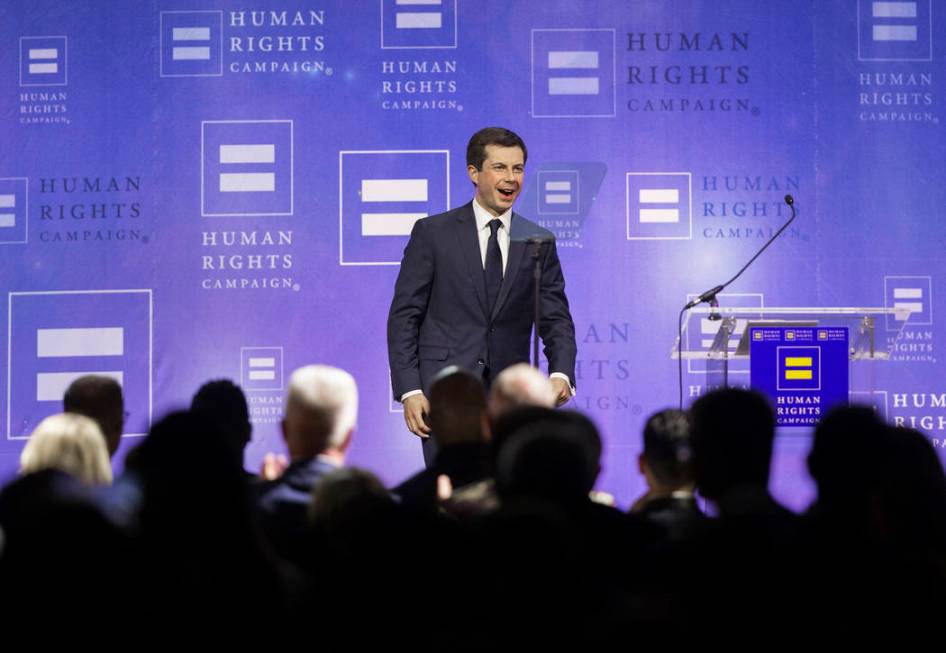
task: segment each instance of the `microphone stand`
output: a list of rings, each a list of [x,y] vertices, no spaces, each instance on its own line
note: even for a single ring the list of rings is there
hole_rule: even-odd
[[[539,342],[540,296],[541,266],[540,251],[542,240],[537,238],[530,239],[530,243],[534,245],[532,253],[533,263],[533,282],[534,286],[533,291],[533,313],[534,327],[532,343],[532,364],[537,370],[539,367]]]
[[[718,308],[717,294],[721,292],[741,276],[744,272],[785,230],[796,219],[796,213],[793,196],[789,194],[784,197],[785,203],[791,208],[791,217],[756,253],[734,276],[722,284],[716,286],[702,293],[696,298],[688,303],[681,309],[678,319],[678,335],[677,348],[679,391],[679,409],[683,410],[682,355],[682,335],[683,315],[690,309],[706,301],[712,308]],[[708,319],[713,320],[718,320],[722,317],[716,312],[712,312]]]

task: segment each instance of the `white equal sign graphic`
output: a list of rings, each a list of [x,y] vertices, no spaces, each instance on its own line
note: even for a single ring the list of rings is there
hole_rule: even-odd
[[[274,357],[250,357],[248,361],[248,380],[253,381],[275,380],[276,360]]]
[[[28,53],[29,59],[29,74],[57,74],[59,53],[57,48],[31,48]],[[36,61],[41,63],[32,63]]]
[[[397,11],[395,17],[395,25],[397,29],[438,29],[442,28],[443,16],[441,11],[417,11],[407,12]],[[396,6],[418,7],[417,6],[432,8],[441,6],[443,0],[396,0]]]
[[[709,349],[713,344],[722,324],[722,320],[711,320],[707,318],[701,318],[701,331],[702,337],[701,342],[702,348]],[[747,325],[747,320],[736,320],[736,325],[733,331],[730,335],[730,349],[736,348]]]
[[[570,181],[549,181],[544,183],[545,195],[545,202],[548,204],[570,204],[572,201],[572,185]]]
[[[198,43],[203,42],[207,45],[190,45],[174,46],[172,50],[172,59],[176,61],[189,60],[194,60],[198,61],[211,59],[211,50],[209,45],[211,37],[211,31],[209,27],[180,27],[172,29],[172,43]]]
[[[0,228],[14,227],[16,224],[16,213],[2,211],[5,209],[16,209],[16,197],[12,194],[0,194]]]
[[[639,189],[638,197],[640,204],[654,204],[679,205],[679,190],[674,188]],[[680,213],[679,208],[639,208],[639,219],[641,223],[678,223],[680,219]]]
[[[895,320],[900,321],[906,321],[908,318],[907,310],[911,314],[923,312],[924,306],[922,301],[923,297],[923,289],[916,287],[903,287],[901,288],[894,288],[893,292],[894,302],[893,309],[905,312],[895,314]]]
[[[916,24],[875,23],[872,27],[872,36],[874,41],[895,41],[916,42],[918,37]],[[872,2],[872,14],[874,18],[903,19],[917,18],[917,2],[897,2]]]
[[[428,202],[428,187],[429,183],[427,179],[362,179],[361,184],[361,199],[362,203]],[[400,236],[409,235],[416,221],[428,216],[427,212],[415,211],[417,212],[362,212],[361,217],[361,232],[363,236]]]
[[[275,192],[275,172],[225,172],[220,174],[219,183],[219,192]],[[275,144],[226,144],[219,146],[219,158],[221,164],[275,164]]]
[[[572,73],[568,76],[562,76],[550,77],[548,81],[548,90],[550,95],[598,95],[600,91],[600,80],[598,75]],[[599,53],[595,51],[548,51],[548,66],[550,70],[559,71],[586,71],[599,69]]]
[[[50,328],[37,330],[37,347],[36,354],[38,358],[113,357],[120,357],[124,355],[124,327],[97,327],[95,328]],[[123,372],[115,370],[83,371],[45,372],[36,374],[36,401],[61,401],[65,391],[72,382],[82,376],[90,374],[110,377],[123,385]]]

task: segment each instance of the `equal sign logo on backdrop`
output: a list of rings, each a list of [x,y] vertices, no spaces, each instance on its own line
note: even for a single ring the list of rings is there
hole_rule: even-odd
[[[777,347],[777,353],[778,368],[777,373],[777,390],[821,390],[820,347]]]
[[[578,171],[564,170],[541,170],[537,173],[537,182],[539,191],[537,195],[538,201],[537,211],[541,215],[577,215],[580,211],[580,176]]]
[[[28,178],[0,178],[0,244],[22,244],[28,242]]]
[[[283,347],[241,347],[241,386],[247,391],[282,390],[284,385]]]
[[[384,204],[393,203],[417,204],[421,212],[376,212],[369,209],[361,213],[361,235],[369,237],[376,236],[409,236],[416,221],[429,215],[425,210],[428,199],[428,179],[362,179],[361,184],[361,202],[371,207],[378,206],[382,209]]]
[[[692,196],[691,191],[692,175],[688,172],[629,172],[626,176],[626,236],[628,240],[688,240],[692,238]]]
[[[449,209],[449,152],[445,150],[380,150],[376,151],[342,151],[339,155],[339,175],[340,265],[398,265],[415,222],[432,215]]]
[[[124,340],[124,327],[102,327],[88,328],[74,327],[72,328],[42,328],[36,330],[36,354],[38,358],[62,359],[105,358],[118,363],[125,353]],[[109,377],[124,386],[124,373],[119,369],[85,369],[60,372],[40,372],[36,374],[36,400],[40,402],[61,402],[66,390],[73,381],[82,376],[89,374]]]
[[[885,307],[903,310],[902,314],[887,315],[887,329],[899,331],[904,325],[913,326],[928,326],[933,324],[932,307],[932,278],[928,276],[885,276],[884,280],[885,288]]]
[[[381,49],[394,49],[457,48],[457,0],[381,0]]]
[[[67,36],[29,36],[20,38],[20,86],[63,86],[67,84]]]
[[[265,121],[206,121],[202,123],[202,168],[203,172],[201,190],[202,216],[293,215],[293,122],[286,120]]]
[[[102,291],[45,291],[9,293],[8,306],[9,315],[7,399],[6,425],[8,439],[25,439],[42,418],[62,410],[63,395],[72,382],[84,375],[107,376],[122,385],[128,417],[125,435],[144,435],[150,425],[152,405],[151,369],[152,363],[152,303],[150,290],[107,290]]]
[[[900,0],[892,1],[858,0],[858,56],[860,61],[932,61],[932,0]]]
[[[188,77],[219,76],[223,74],[223,28],[223,11],[161,11],[160,16],[160,77]]]
[[[532,117],[612,117],[616,115],[615,68],[615,29],[533,29],[531,34],[532,42]]]

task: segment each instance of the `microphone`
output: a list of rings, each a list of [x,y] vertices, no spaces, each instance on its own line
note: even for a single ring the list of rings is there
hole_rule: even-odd
[[[796,211],[794,205],[794,199],[792,195],[788,194],[784,198],[785,204],[789,206],[791,210],[791,216],[788,221],[784,224],[734,276],[727,281],[706,291],[690,302],[687,303],[684,310],[692,308],[701,303],[713,300],[717,294],[723,290],[740,277],[744,272],[771,244],[793,222],[796,217]]]
[[[794,197],[790,194],[785,194],[784,201],[791,210],[791,217],[779,229],[734,276],[722,284],[716,286],[702,293],[695,299],[687,303],[680,312],[678,322],[678,340],[677,344],[679,391],[679,406],[682,411],[683,402],[682,359],[681,355],[682,347],[682,332],[683,316],[686,311],[704,302],[708,302],[712,306],[717,307],[716,295],[722,291],[741,276],[744,272],[784,231],[796,219],[796,210],[794,204]],[[719,315],[714,312],[708,319],[720,319]]]

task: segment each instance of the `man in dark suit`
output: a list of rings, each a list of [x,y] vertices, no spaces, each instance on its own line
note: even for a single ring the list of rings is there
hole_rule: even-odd
[[[275,551],[287,560],[301,564],[306,555],[308,524],[308,511],[314,488],[323,477],[344,466],[357,418],[358,394],[354,378],[344,370],[326,365],[311,365],[296,369],[290,377],[284,418],[280,427],[292,462],[278,478],[261,485],[257,489],[257,510],[260,526]]]
[[[533,317],[533,256],[537,254],[541,269],[538,324],[559,406],[574,394],[576,349],[574,327],[564,290],[564,281],[552,233],[511,211],[522,188],[527,149],[520,136],[504,128],[486,128],[473,135],[467,149],[467,172],[476,189],[473,201],[457,209],[416,221],[403,258],[388,319],[388,350],[395,399],[403,403],[405,420],[410,431],[424,439],[425,460],[429,466],[435,453],[427,421],[429,385],[439,370],[453,364],[481,376],[487,385],[507,366],[528,361]]]

